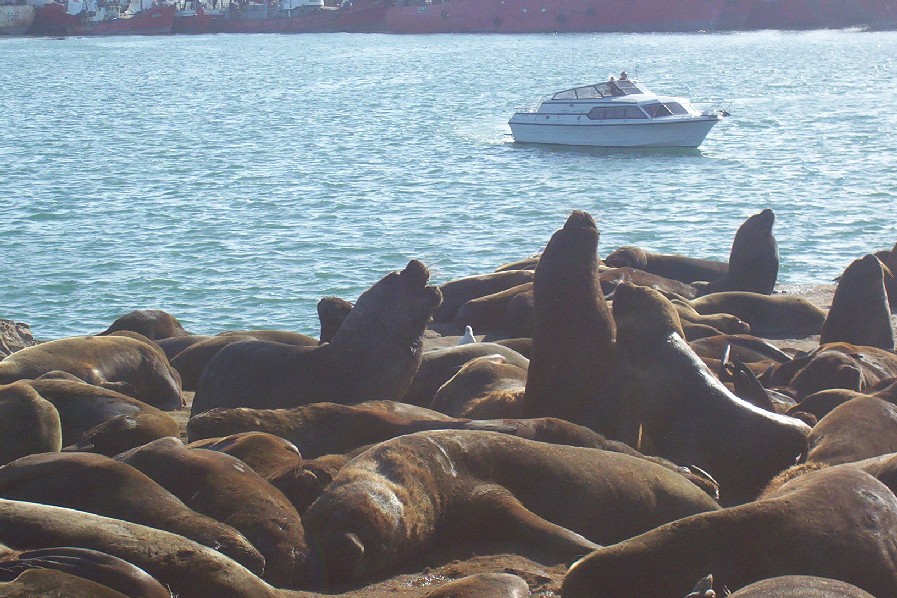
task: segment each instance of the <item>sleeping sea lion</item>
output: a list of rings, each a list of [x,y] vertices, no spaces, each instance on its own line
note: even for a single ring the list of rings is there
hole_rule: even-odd
[[[88,383],[118,391],[155,407],[166,410],[179,409],[183,404],[178,374],[172,369],[164,355],[158,348],[132,338],[120,336],[87,336],[66,338],[47,342],[21,350],[0,362],[0,383],[8,383],[23,379],[35,379],[48,372],[58,370],[70,373]]]
[[[429,271],[421,262],[412,259],[401,273],[392,272],[363,293],[331,342],[317,347],[299,347],[264,341],[243,341],[229,345],[217,353],[205,369],[196,390],[191,416],[216,407],[284,408],[326,400],[343,403],[351,403],[379,399],[398,400],[403,396],[420,364],[423,332],[441,299],[440,290],[428,285]]]
[[[698,281],[713,281],[724,276],[728,273],[728,264],[724,262],[693,258],[680,255],[672,255],[653,253],[634,246],[623,246],[614,251],[605,258],[605,263],[612,268],[634,268],[669,279],[676,280],[687,284]]]
[[[662,523],[696,513],[718,509],[716,502],[681,476],[649,461],[606,451],[541,443],[492,432],[451,430],[415,433],[381,443],[350,461],[306,512],[303,520],[326,579],[360,579],[384,573],[411,558],[430,551],[439,537],[441,545],[473,538],[523,542],[564,559],[595,549],[595,542],[612,543],[639,534]]]
[[[749,325],[752,335],[777,338],[810,336],[820,333],[826,316],[826,312],[802,297],[783,295],[765,295],[752,292],[737,292],[733,291],[708,294],[691,301],[692,307],[701,314],[706,315],[723,313],[735,316]]]
[[[443,299],[442,304],[436,309],[433,317],[436,322],[453,322],[460,307],[470,300],[491,295],[521,285],[532,282],[534,274],[532,270],[509,270],[494,273],[471,276],[447,282],[439,286]]]
[[[188,336],[191,334],[186,331],[177,319],[163,310],[153,309],[149,310],[136,310],[128,313],[118,318],[104,331],[96,336],[104,336],[119,331],[131,331],[136,332],[151,340],[155,340],[176,337]]]
[[[875,598],[870,594],[852,584],[841,581],[823,577],[799,575],[789,575],[758,581],[731,594],[731,598]]]
[[[892,540],[897,530],[897,498],[886,486],[869,474],[854,468],[827,468],[795,478],[753,502],[713,512],[703,513],[663,525],[639,536],[599,549],[572,565],[564,579],[562,591],[563,598],[587,598],[619,595],[621,587],[630,596],[685,596],[696,580],[712,570],[716,588],[739,588],[760,580],[783,575],[821,576],[848,582],[876,596],[897,596],[897,547]]]
[[[0,386],[0,465],[34,453],[57,452],[62,448],[62,432],[59,414],[53,405],[44,399],[30,386],[23,382],[19,382]]]
[[[494,392],[501,391],[523,391],[527,380],[527,370],[509,363],[498,354],[479,357],[468,362],[448,381],[440,387],[435,396],[431,408],[442,413],[455,417],[468,417],[465,413],[470,404]],[[503,417],[514,417],[516,414],[508,414]]]
[[[885,269],[880,261],[873,255],[869,254],[862,258],[854,261],[846,268],[840,278],[828,313],[820,333],[820,344],[842,342],[891,350],[895,349],[895,343],[887,292],[885,288]]]
[[[768,412],[740,399],[727,389],[697,356],[683,339],[677,313],[668,300],[657,291],[625,283],[618,288],[613,307],[618,332],[617,345],[620,361],[620,378],[625,381],[625,397],[655,453],[677,463],[695,465],[708,472],[720,482],[723,503],[730,504],[752,499],[774,475],[793,464],[806,451],[809,426],[796,419]]]
[[[475,298],[466,302],[457,310],[454,320],[455,326],[462,328],[469,324],[476,329],[493,330],[503,329],[505,325],[505,315],[510,302],[519,294],[531,290],[534,283],[529,282],[495,293]]]
[[[630,430],[624,430],[613,384],[615,369],[615,354],[614,349],[615,325],[599,283],[597,250],[599,235],[594,219],[587,213],[575,210],[549,241],[536,268],[534,284],[535,312],[532,352],[524,400],[524,417],[556,417],[589,427],[610,438],[623,440]]]

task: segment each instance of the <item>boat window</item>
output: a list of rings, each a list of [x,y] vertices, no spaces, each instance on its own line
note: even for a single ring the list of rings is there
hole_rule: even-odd
[[[635,84],[630,81],[626,80],[617,80],[616,83],[617,88],[625,95],[642,93]]]
[[[624,107],[605,107],[593,108],[587,115],[590,120],[626,119],[642,119],[646,118],[645,114],[638,108],[634,106],[628,106]]]
[[[631,106],[624,109],[624,118],[629,119],[643,119],[648,118],[643,111],[639,108],[635,106]]]
[[[601,98],[602,96],[594,86],[585,86],[587,87],[576,88],[575,90],[577,98],[582,99],[588,99]]]
[[[668,102],[663,105],[669,109],[672,114],[677,115],[689,115],[688,111],[681,105],[677,103],[673,102]]]
[[[590,120],[602,120],[606,118],[606,114],[607,108],[592,108],[587,115]]]
[[[652,118],[658,118],[672,115],[672,113],[665,105],[658,103],[656,104],[652,104],[644,105],[643,108],[648,115]]]
[[[561,100],[576,99],[576,91],[571,89],[556,93],[551,99],[557,100]]]

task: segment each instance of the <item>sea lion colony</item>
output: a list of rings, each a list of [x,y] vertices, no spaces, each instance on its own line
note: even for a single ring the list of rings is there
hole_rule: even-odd
[[[0,595],[133,596],[508,596],[620,597],[803,596],[897,597],[897,365],[891,316],[897,248],[860,257],[843,272],[828,311],[802,297],[773,292],[779,265],[772,210],[762,210],[738,228],[727,263],[622,247],[599,260],[597,225],[589,214],[576,211],[550,239],[543,253],[483,274],[430,287],[428,268],[417,260],[377,282],[353,303],[329,296],[320,302],[321,340],[287,331],[229,331],[216,336],[192,335],[164,310],[141,310],[124,315],[99,334],[17,346],[0,364]],[[471,343],[471,326],[482,340]]]

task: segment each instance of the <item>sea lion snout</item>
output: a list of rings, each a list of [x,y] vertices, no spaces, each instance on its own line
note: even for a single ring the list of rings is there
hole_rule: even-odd
[[[425,286],[429,279],[430,274],[428,268],[421,262],[417,260],[410,260],[404,270],[399,273],[402,282],[408,286],[421,287]]]

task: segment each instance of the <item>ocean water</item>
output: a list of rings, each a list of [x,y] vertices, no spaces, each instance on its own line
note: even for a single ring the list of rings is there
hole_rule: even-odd
[[[573,208],[590,211],[599,222],[601,256],[624,244],[706,258],[726,259],[734,233],[746,217],[768,207],[776,212],[782,283],[829,283],[854,259],[897,242],[897,32],[826,31],[794,33],[768,31],[738,34],[648,35],[640,34],[387,36],[366,34],[224,35],[142,38],[1,39],[0,56],[0,317],[29,323],[36,337],[46,339],[97,332],[131,309],[165,308],[196,334],[246,328],[278,328],[318,334],[316,302],[328,294],[353,300],[369,285],[414,257],[429,265],[434,283],[483,272],[539,251]],[[579,84],[599,81],[624,69],[656,91],[716,103],[732,112],[697,150],[594,150],[512,144],[506,122],[517,106],[533,105],[541,95]]]

